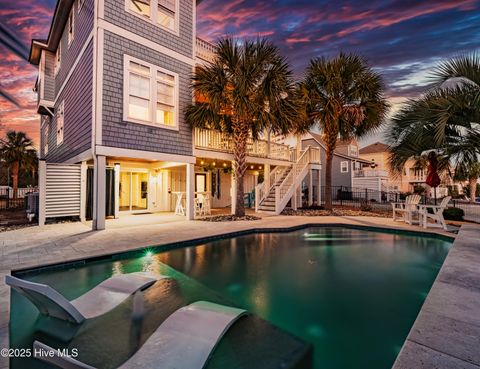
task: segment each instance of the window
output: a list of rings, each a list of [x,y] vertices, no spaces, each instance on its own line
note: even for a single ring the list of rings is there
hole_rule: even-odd
[[[356,145],[349,145],[349,155],[352,156],[356,157],[358,156],[358,152],[357,147]]]
[[[175,21],[176,1],[174,0],[158,0],[158,5],[157,22],[162,26],[169,29],[174,30],[175,25]]]
[[[56,51],[55,62],[55,68],[54,66],[55,71],[55,75],[57,74],[61,66],[61,38]]]
[[[59,145],[63,143],[64,133],[64,101],[62,101],[57,110],[56,116],[57,120],[57,130],[56,134],[57,140],[57,145]]]
[[[348,173],[348,168],[349,164],[348,161],[342,161],[340,164],[340,169],[341,173]]]
[[[155,24],[172,31],[177,31],[176,27],[178,23],[178,0],[126,0],[126,7],[127,11],[131,12]]]
[[[49,146],[48,147],[49,139],[49,123],[47,120],[44,132],[44,155],[46,155],[48,154],[48,150]]]
[[[159,67],[125,56],[125,79],[124,86],[125,90],[124,103],[124,120],[148,124],[170,128],[176,128],[177,124],[177,84],[178,78],[176,74],[165,70]]]
[[[67,24],[68,40],[68,45],[69,47],[72,41],[73,41],[74,35],[74,8],[72,5],[72,8],[70,12]]]

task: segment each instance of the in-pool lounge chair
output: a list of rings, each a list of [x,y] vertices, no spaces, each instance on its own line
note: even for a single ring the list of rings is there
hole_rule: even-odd
[[[10,286],[20,293],[28,298],[39,310],[44,315],[51,316],[64,320],[79,324],[86,320],[102,315],[113,309],[137,291],[145,289],[153,284],[159,279],[168,278],[163,276],[157,276],[142,272],[131,273],[116,275],[109,278],[99,284],[89,291],[74,300],[70,301],[51,287],[47,285],[28,281],[7,275],[5,279],[6,284]]]
[[[178,309],[166,319],[135,354],[117,369],[137,369],[142,368],[157,369],[202,369],[205,365],[216,346],[226,332],[238,319],[246,314],[245,310],[225,306],[203,301],[199,301]],[[37,356],[41,360],[53,364],[64,369],[96,369],[75,359],[59,355],[58,351],[36,340],[33,345],[35,351],[43,350],[49,354]]]

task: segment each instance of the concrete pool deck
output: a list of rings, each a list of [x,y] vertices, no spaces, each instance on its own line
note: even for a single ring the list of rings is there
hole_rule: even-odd
[[[425,230],[386,218],[370,217],[348,217],[264,216],[261,220],[253,221],[222,222],[186,221],[181,218],[155,218],[155,214],[141,218],[133,218],[129,221],[115,220],[107,224],[107,230],[93,232],[87,224],[77,223],[51,224],[41,228],[35,227],[0,233],[0,348],[8,347],[8,332],[10,297],[10,290],[4,283],[4,276],[14,270],[37,267],[49,264],[60,263],[131,250],[143,247],[186,241],[193,239],[217,236],[228,233],[271,228],[276,229],[289,228],[306,224],[333,225],[331,224],[425,232],[453,237],[442,230]],[[464,302],[468,306],[456,314],[470,314],[467,322],[474,322],[476,329],[476,336],[467,340],[473,328],[466,330],[460,329],[455,336],[447,337],[446,346],[463,341],[464,334],[466,345],[472,344],[470,353],[479,345],[472,345],[478,341],[480,326],[480,268],[474,268],[480,264],[480,226],[469,226],[462,226],[460,233],[460,249],[467,248],[468,254],[461,256],[468,263],[469,269],[449,268],[449,280],[472,284],[476,296]],[[455,308],[455,300],[462,301],[463,297],[456,296],[457,287],[443,297],[452,303],[434,307],[448,317],[442,309]],[[478,353],[472,361],[467,358],[456,358],[463,363],[473,362],[464,368],[479,368]],[[409,336],[401,355],[409,354],[409,347],[416,342]],[[417,365],[409,366],[397,360],[395,369],[417,367]],[[8,369],[8,360],[0,357],[0,369]],[[451,286],[453,284],[438,279],[435,284]],[[457,254],[457,241],[448,256]],[[438,368],[452,368],[456,367],[448,364]],[[432,368],[437,367],[432,364],[421,368]],[[452,319],[460,320],[454,315]],[[426,301],[431,299],[430,293]],[[433,324],[437,328],[441,324]]]

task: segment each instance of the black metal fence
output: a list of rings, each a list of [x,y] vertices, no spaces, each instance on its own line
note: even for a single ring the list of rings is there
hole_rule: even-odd
[[[332,202],[334,206],[362,207],[367,205],[373,209],[382,210],[391,210],[391,203],[404,201],[407,195],[399,192],[377,191],[369,189],[362,189],[343,186],[332,186]],[[314,204],[321,206],[325,205],[326,190],[325,186],[321,186],[320,191],[320,202],[318,199],[318,189],[314,186],[312,195]],[[308,189],[304,189],[302,199],[303,206],[308,206]],[[430,201],[424,196],[422,196],[421,203],[427,203]]]
[[[476,222],[480,223],[480,203],[476,202],[472,203],[464,200],[459,200],[455,199],[451,201],[450,206],[462,209],[464,212],[464,220]]]
[[[13,209],[26,209],[26,194],[34,192],[34,189],[30,188],[21,188],[17,189],[16,195],[11,187],[3,186],[5,187],[0,187],[0,210]]]

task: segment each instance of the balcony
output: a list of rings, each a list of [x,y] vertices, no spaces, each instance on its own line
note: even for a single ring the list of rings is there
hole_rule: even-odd
[[[354,173],[354,177],[357,178],[369,177],[370,178],[374,177],[379,178],[387,178],[388,176],[388,172],[384,170],[373,170],[366,169],[362,170],[355,170]]]
[[[265,158],[293,162],[295,159],[295,150],[291,148],[287,145],[270,142],[263,140],[253,140],[253,138],[249,138],[247,142],[247,154],[252,157]],[[196,149],[227,153],[233,154],[233,141],[231,136],[217,131],[197,128],[194,128],[194,145]]]
[[[196,56],[197,58],[207,62],[213,62],[215,51],[215,46],[212,44],[202,39],[197,37],[196,40]]]

